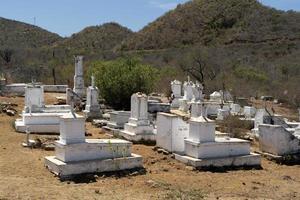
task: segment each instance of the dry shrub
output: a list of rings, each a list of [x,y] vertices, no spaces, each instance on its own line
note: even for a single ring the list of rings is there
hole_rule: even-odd
[[[252,122],[244,120],[240,120],[238,116],[231,116],[231,115],[227,117],[224,120],[219,122],[219,131],[223,132],[230,133],[232,137],[238,138],[242,138],[244,139],[247,132],[253,128]]]

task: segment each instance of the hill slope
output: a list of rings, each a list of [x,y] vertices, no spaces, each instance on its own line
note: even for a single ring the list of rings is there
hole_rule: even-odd
[[[262,5],[255,0],[194,0],[183,5],[179,5],[175,10],[169,12],[144,28],[133,37],[127,40],[121,47],[122,50],[140,50],[161,49],[188,46],[196,44],[211,45],[241,42],[255,43],[276,40],[291,40],[300,39],[300,14],[295,12],[285,12],[276,10]]]
[[[132,33],[132,31],[116,23],[108,23],[98,26],[92,26],[86,28],[80,32],[72,35],[71,37],[64,40],[55,45],[55,47],[60,48],[64,48],[69,50],[76,49],[81,49],[88,52],[112,50],[116,45],[120,45],[121,42],[129,37]]]
[[[36,48],[39,48],[46,45],[46,46],[51,45],[56,42],[61,40],[62,39],[59,35],[52,33],[49,32],[39,27],[24,23],[16,21],[3,18],[0,18],[0,47],[3,48],[8,47],[12,49]]]

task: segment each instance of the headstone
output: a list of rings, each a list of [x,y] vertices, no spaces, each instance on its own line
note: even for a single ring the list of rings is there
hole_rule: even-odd
[[[183,95],[182,99],[179,99],[179,103],[180,105],[179,110],[184,111],[182,112],[187,112],[189,110],[190,106],[190,102],[192,101],[193,97],[193,89],[194,83],[191,81],[187,81],[189,82],[185,82],[183,86],[184,93],[184,97]]]
[[[221,103],[222,103],[222,94],[219,92],[216,91],[211,94],[210,95],[210,101]]]
[[[203,103],[203,85],[197,82],[196,81],[196,85],[195,83],[192,88],[193,90],[193,97],[192,101],[195,102],[200,102],[202,101]]]
[[[243,109],[244,115],[246,119],[250,119],[254,117],[255,117],[256,112],[256,108],[254,107],[249,106],[245,106]]]
[[[100,105],[98,101],[99,91],[97,87],[95,86],[94,77],[93,75],[92,77],[92,86],[88,87],[87,90],[87,99],[85,108],[84,112],[86,116],[86,118],[90,120],[90,119],[94,119],[102,117],[101,116],[101,112]]]
[[[37,112],[39,111],[45,106],[44,101],[44,93],[43,88],[41,85],[29,84],[25,86],[25,112],[28,113],[29,113],[29,111],[33,112]]]
[[[171,96],[172,100],[171,107],[174,108],[179,108],[179,99],[182,98],[182,83],[180,81],[176,80],[175,80],[171,82],[172,98]]]
[[[230,106],[231,110],[231,114],[237,115],[241,113],[241,106],[238,104],[232,103]]]
[[[230,111],[225,109],[218,109],[217,120],[223,120],[230,115]]]
[[[129,120],[129,122],[125,124],[124,131],[121,131],[121,136],[122,136],[129,140],[134,141],[147,140],[151,141],[155,141],[155,136],[153,132],[153,127],[150,123],[149,117],[148,114],[148,101],[147,103],[148,98],[147,95],[140,93],[136,93],[131,96],[131,114]]]
[[[83,56],[76,56],[75,59],[75,69],[74,82],[74,86],[73,91],[78,95],[81,97],[84,97],[85,93],[84,79],[83,70]]]

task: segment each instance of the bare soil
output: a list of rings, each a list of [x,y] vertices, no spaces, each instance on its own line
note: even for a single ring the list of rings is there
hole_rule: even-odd
[[[14,131],[13,124],[16,117],[10,117],[4,114],[0,114],[0,199],[89,199],[202,199],[300,199],[300,165],[289,166],[276,164],[263,158],[261,170],[249,169],[251,170],[213,171],[196,171],[173,159],[168,155],[160,154],[152,150],[152,146],[138,145],[133,145],[133,152],[142,155],[144,159],[144,166],[147,172],[140,174],[133,173],[125,174],[120,173],[93,176],[87,176],[71,181],[62,182],[44,167],[44,157],[50,155],[54,155],[54,151],[47,151],[40,149],[27,149],[22,147],[21,144],[25,139],[25,135]],[[105,138],[110,137],[99,129],[92,127],[90,123],[87,123],[87,132],[92,134],[91,138]],[[17,110],[22,111],[24,99],[19,97],[15,98],[7,98],[1,97],[0,102],[5,101],[19,104]],[[47,95],[46,101],[54,103],[55,94]],[[56,136],[41,136],[37,135],[32,137],[58,137]]]

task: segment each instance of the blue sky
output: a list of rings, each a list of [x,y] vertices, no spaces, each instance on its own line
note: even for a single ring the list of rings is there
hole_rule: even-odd
[[[68,36],[79,31],[88,26],[101,24],[107,22],[114,21],[135,31],[139,30],[144,26],[153,21],[158,17],[162,15],[167,11],[176,7],[177,4],[185,2],[189,0],[9,0],[1,2],[0,10],[0,16],[7,18],[34,24],[34,17],[37,25],[52,32],[58,33],[62,36]],[[300,11],[300,0],[260,0],[263,4],[284,10],[291,10],[289,9]]]

